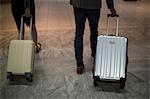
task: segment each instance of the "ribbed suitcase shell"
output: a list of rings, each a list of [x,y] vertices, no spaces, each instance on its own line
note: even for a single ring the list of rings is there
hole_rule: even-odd
[[[19,74],[32,73],[32,69],[34,64],[33,60],[34,62],[34,57],[35,49],[33,40],[12,40],[9,47],[8,61],[7,66],[7,72],[12,72],[12,74]]]
[[[126,65],[127,49],[127,38],[123,37],[115,36],[106,36],[100,35],[99,37],[98,35],[97,46],[96,52],[95,69],[94,76],[98,76],[101,79],[118,80],[120,80],[120,78],[125,78],[125,74],[126,70],[125,72]]]

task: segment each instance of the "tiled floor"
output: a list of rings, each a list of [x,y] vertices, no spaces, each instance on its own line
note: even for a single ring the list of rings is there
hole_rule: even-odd
[[[8,51],[8,47],[11,39],[17,39],[17,30],[11,13],[10,4],[4,4],[0,5],[1,9],[0,18],[0,81],[0,99],[149,99],[149,95],[150,89],[149,87],[150,83],[150,71],[149,73],[150,67],[149,63],[150,61],[150,44],[149,40],[150,36],[150,25],[149,16],[150,18],[149,9],[149,4],[147,0],[130,1],[126,2],[122,0],[115,0],[115,5],[118,12],[120,16],[120,35],[127,37],[129,40],[128,54],[129,58],[126,87],[122,90],[119,89],[117,85],[102,83],[96,88],[93,85],[92,71],[93,65],[93,60],[90,56],[89,39],[89,31],[88,22],[86,22],[86,26],[84,40],[84,51],[85,73],[82,75],[76,75],[76,67],[74,55],[74,50],[73,46],[75,25],[74,24],[73,8],[69,5],[69,1],[65,0],[36,0],[36,24],[38,32],[38,36],[39,40],[42,44],[42,51],[38,54],[36,54],[35,60],[34,75],[34,79],[32,83],[26,81],[21,77],[12,82],[7,81],[6,76],[6,70]],[[101,11],[101,19],[99,23],[99,34],[104,34],[105,30],[106,16],[109,11],[106,6],[105,0],[103,0],[103,7]],[[114,25],[110,28],[114,31]]]

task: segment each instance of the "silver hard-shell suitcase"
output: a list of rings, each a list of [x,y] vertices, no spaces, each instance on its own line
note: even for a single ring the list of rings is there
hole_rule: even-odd
[[[118,37],[119,15],[116,16],[117,26],[116,27],[116,35],[114,36],[109,36],[108,32],[109,22],[110,15],[108,13],[107,20],[107,27],[106,25],[107,31],[107,35],[102,35],[98,36],[97,41],[96,55],[95,60],[95,65],[93,75],[94,81],[93,83],[95,87],[98,83],[98,81],[113,81],[118,82],[118,80],[120,84],[120,88],[124,88],[126,79],[127,65],[128,58],[127,55],[128,42],[127,38],[119,36]]]

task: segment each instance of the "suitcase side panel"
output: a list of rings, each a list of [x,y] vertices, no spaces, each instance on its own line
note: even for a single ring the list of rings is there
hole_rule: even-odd
[[[96,56],[95,67],[95,71],[94,76],[98,76],[102,79],[114,79],[119,80],[121,78],[125,78],[125,74],[126,60],[126,55],[127,39],[123,37],[107,36],[99,36],[98,38],[97,47]]]
[[[7,72],[11,72],[15,74],[24,74],[26,72],[32,72],[34,57],[34,42],[31,40],[12,40],[10,44],[8,58],[7,68]]]

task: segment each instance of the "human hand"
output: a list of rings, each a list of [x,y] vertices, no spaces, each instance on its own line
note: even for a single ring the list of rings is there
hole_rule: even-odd
[[[116,11],[114,8],[110,8],[110,12],[111,12],[110,16],[113,17],[117,16]]]

